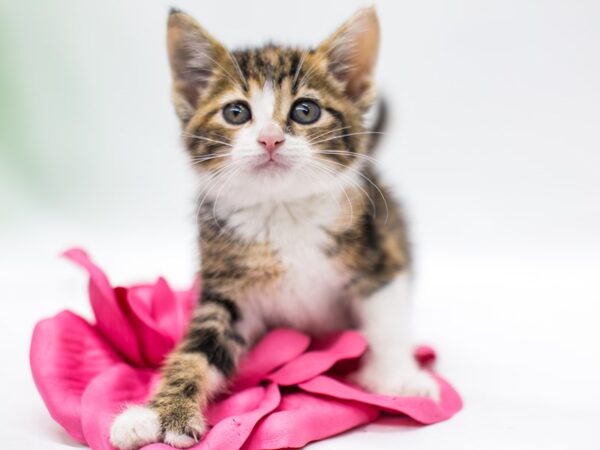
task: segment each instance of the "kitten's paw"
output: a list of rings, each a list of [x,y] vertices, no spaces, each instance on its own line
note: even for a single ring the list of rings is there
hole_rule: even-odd
[[[135,450],[145,445],[160,441],[161,429],[158,414],[152,409],[142,406],[131,406],[119,415],[114,421],[110,430],[110,441],[113,446],[121,450]]]
[[[367,365],[354,374],[352,380],[364,388],[371,392],[384,395],[395,396],[407,396],[427,397],[437,402],[440,397],[440,389],[438,384],[434,378],[428,373],[422,370],[415,368],[404,370],[392,371],[388,369],[380,369],[373,365]]]
[[[168,425],[169,420],[166,420],[165,432],[163,442],[177,448],[187,448],[195,445],[207,430],[207,425],[202,415],[197,413],[183,422],[180,420],[173,420],[173,425]],[[169,418],[174,418],[174,415],[170,415]]]
[[[172,446],[173,447],[185,449],[191,447],[197,443],[199,438],[191,435],[178,433],[173,431],[166,431],[164,439],[164,443]]]

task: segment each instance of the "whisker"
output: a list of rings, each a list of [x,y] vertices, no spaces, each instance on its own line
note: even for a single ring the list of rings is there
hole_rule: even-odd
[[[326,168],[335,176],[343,177],[347,181],[354,187],[361,191],[368,200],[371,205],[372,210],[374,215],[378,214],[377,213],[377,208],[372,198],[368,192],[357,182],[342,172],[337,172],[330,168]]]
[[[360,153],[356,153],[342,150],[312,150],[313,153],[320,154],[343,155],[355,157],[364,159],[374,163],[380,163],[377,159],[369,155],[365,155]]]
[[[196,216],[197,218],[202,207],[207,199],[209,194],[215,186],[219,183],[219,179],[222,177],[227,176],[227,171],[233,167],[235,168],[238,164],[238,161],[231,161],[218,169],[209,175],[208,179],[205,181],[204,186],[201,187],[198,197],[198,200],[202,195],[202,198],[197,207]],[[262,154],[262,152],[254,152],[242,156],[242,158],[250,158]]]
[[[345,137],[360,135],[382,134],[388,134],[384,132],[372,131],[363,131],[365,132],[361,132],[351,133],[339,135],[329,138],[314,142],[311,142],[312,145],[318,144],[323,142],[327,142],[333,140],[339,139]]]
[[[202,136],[186,133],[181,134],[186,137],[189,137],[201,140],[206,140],[204,141],[220,144],[225,146],[234,147],[232,144]]]
[[[310,152],[313,154],[320,154],[345,155],[364,159],[370,162],[374,163],[379,164],[379,160],[369,155],[341,150],[332,149],[330,150],[322,150],[310,148]],[[304,145],[292,145],[286,148],[288,149],[286,150],[304,149],[307,147]],[[286,155],[293,156],[301,156],[305,154],[305,152],[290,152]]]
[[[191,155],[190,157],[193,159],[199,158],[203,158],[207,156],[216,155],[232,154],[232,151],[230,150],[223,150],[225,151],[216,152],[212,152],[208,153],[205,155]]]
[[[213,131],[210,132],[210,134],[220,138],[225,141],[231,142],[231,138],[230,138],[227,136],[222,135]]]
[[[198,217],[200,213],[206,196],[211,188],[212,190],[212,184],[227,167],[228,166],[224,166],[213,173],[209,175],[209,177],[204,181],[203,185],[199,189],[196,201],[196,217]],[[199,198],[202,196],[202,199]]]
[[[229,71],[228,71],[220,64],[214,59],[207,54],[205,56],[209,59],[223,71],[229,79],[231,81],[242,91],[244,91],[244,90],[239,82],[233,77]]]
[[[228,154],[220,155],[213,155],[213,156],[196,159],[191,159],[191,164],[194,166],[202,165],[202,163],[213,160],[223,158],[230,156],[229,152]]]
[[[328,189],[324,189],[326,190],[337,205],[339,211],[343,211],[342,210],[341,206],[337,198],[334,194],[329,188],[329,186],[324,186]],[[312,177],[310,172],[306,172],[312,180],[319,181],[320,181],[317,177]],[[309,165],[305,168],[312,169],[321,169],[318,167]],[[322,170],[321,170],[323,173],[327,173]]]
[[[345,168],[355,173],[360,176],[373,186],[377,191],[382,199],[385,205],[386,215],[384,223],[387,223],[389,216],[389,209],[386,198],[380,188],[369,178],[360,171],[353,168],[347,165],[342,164],[331,160],[327,160],[326,163],[332,163]]]
[[[335,132],[342,131],[346,129],[351,128],[351,126],[344,126],[346,127],[341,127],[336,129],[327,131],[328,132],[321,133],[313,137],[309,140],[308,139],[308,144],[312,144],[315,141],[327,135]]]
[[[241,170],[241,167],[235,167],[232,171],[228,177],[223,182],[220,188],[217,193],[217,194],[213,203],[212,213],[213,221],[219,228],[221,234],[224,230],[220,225],[217,218],[217,206],[220,195],[226,185],[233,177],[235,175]]]
[[[374,215],[378,214],[377,213],[377,208],[375,204],[375,203],[370,195],[361,185],[351,178],[342,172],[336,172],[331,169],[330,170],[336,175],[343,177],[348,181],[349,181],[352,186],[360,190],[368,200],[371,205],[372,210]]]
[[[304,75],[300,81],[300,86],[305,85],[307,81],[311,80],[310,79],[310,77],[318,68],[318,63],[320,63],[324,57],[322,56],[321,56],[315,60],[309,68],[309,69]]]
[[[218,169],[213,173],[209,177],[205,184],[201,189],[198,197],[203,194],[204,194],[202,198],[197,207],[196,217],[197,219],[199,215],[210,191],[216,186],[221,176],[234,166],[234,162],[232,162]]]
[[[228,49],[227,51],[228,55],[232,62],[234,66],[234,67],[242,80],[246,91],[247,89],[248,91],[248,84],[247,80],[242,71],[237,61],[233,55]]]
[[[354,209],[352,203],[348,194],[346,190],[341,183],[337,180],[335,176],[335,172],[329,168],[326,169],[324,166],[319,165],[315,162],[313,162],[315,168],[320,169],[326,173],[332,176],[332,179],[340,188],[347,200],[350,212],[350,219],[348,223],[350,226],[353,222],[354,216]]]
[[[230,156],[232,154],[229,152],[226,153],[210,154],[206,156],[200,157],[201,156],[196,157],[192,157],[189,159],[193,162],[201,162],[207,160],[214,159],[214,158]]]
[[[292,81],[292,86],[296,89],[298,88],[297,84],[299,75],[303,64],[309,52],[305,51],[302,55],[295,73],[294,77]]]
[[[214,152],[208,153],[205,155],[191,155],[190,158],[191,161],[200,161],[205,159],[209,159],[216,156],[225,156],[232,155],[232,151],[224,151],[220,152]]]

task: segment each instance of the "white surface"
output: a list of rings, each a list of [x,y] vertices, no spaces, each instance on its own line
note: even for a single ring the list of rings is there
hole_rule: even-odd
[[[507,449],[600,449],[600,326],[600,282],[600,176],[600,108],[600,3],[591,1],[433,1],[423,2],[378,2],[384,32],[379,78],[396,114],[380,156],[388,179],[404,193],[412,217],[418,262],[416,306],[419,341],[431,343],[440,351],[439,369],[464,395],[465,409],[449,422],[424,428],[376,424],[312,446],[316,448]],[[0,387],[0,440],[2,448],[63,449],[75,446],[50,419],[32,383],[26,358],[33,323],[66,307],[87,313],[84,275],[55,258],[59,251],[73,244],[84,245],[117,284],[149,279],[161,273],[183,286],[194,269],[194,232],[190,218],[192,186],[182,152],[177,149],[177,126],[169,101],[163,30],[167,4],[150,5],[146,2],[76,2],[64,0],[52,4],[6,3],[1,7],[15,19],[8,33],[15,43],[12,65],[28,86],[23,101],[35,131],[30,156],[42,175],[35,186],[25,186],[17,167],[1,166],[0,195],[11,208],[0,233],[0,350],[4,359]],[[236,3],[235,14],[230,3],[178,1],[227,44],[260,43],[268,37],[312,43],[328,34],[359,2],[305,1],[290,14],[290,3],[272,1]]]
[[[433,256],[422,264],[417,296],[417,327],[420,341],[434,344],[440,354],[438,370],[454,384],[464,397],[465,409],[449,422],[427,427],[401,426],[390,419],[318,444],[314,448],[363,448],[460,449],[597,449],[600,444],[599,420],[600,378],[597,319],[600,294],[595,266],[580,264],[567,273],[562,265],[540,260],[518,262],[459,257],[449,260]],[[65,307],[87,314],[86,277],[80,270],[54,257],[57,252],[76,241],[84,240],[100,265],[106,269],[114,283],[152,278],[159,272],[171,275],[188,272],[187,249],[172,236],[156,234],[153,239],[174,244],[168,249],[166,243],[151,252],[146,246],[149,236],[108,235],[102,238],[70,230],[63,224],[40,223],[53,231],[53,242],[32,241],[27,231],[11,237],[11,242],[1,241],[2,248],[10,251],[10,264],[1,268],[2,299],[0,316],[3,339],[1,349],[5,362],[0,389],[2,399],[0,433],[4,448],[65,449],[74,445],[49,417],[31,381],[27,358],[29,338],[33,324]],[[160,252],[170,257],[158,261]]]

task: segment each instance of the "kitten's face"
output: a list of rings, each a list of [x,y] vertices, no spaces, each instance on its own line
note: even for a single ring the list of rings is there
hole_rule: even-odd
[[[371,8],[358,13],[315,50],[286,48],[269,45],[258,49],[230,52],[210,36],[191,17],[179,12],[170,14],[168,41],[174,84],[174,99],[177,112],[182,122],[184,139],[193,164],[204,179],[205,190],[212,189],[214,194],[248,203],[251,198],[259,202],[268,199],[282,200],[300,197],[339,186],[352,175],[368,150],[368,135],[363,124],[363,117],[371,104],[373,96],[371,77],[376,58],[379,32],[376,15]]]

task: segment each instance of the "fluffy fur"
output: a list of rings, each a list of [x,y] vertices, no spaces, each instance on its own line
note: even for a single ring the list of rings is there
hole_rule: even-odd
[[[213,395],[220,391],[235,371],[239,359],[268,328],[286,325],[315,335],[350,327],[360,328],[371,345],[362,369],[354,375],[356,382],[373,391],[390,394],[438,396],[436,383],[417,368],[411,354],[409,296],[410,255],[403,217],[396,202],[379,182],[373,164],[374,132],[365,128],[375,95],[372,80],[379,42],[379,25],[374,9],[362,9],[315,49],[287,48],[273,45],[230,52],[187,15],[173,10],[168,21],[168,48],[173,77],[173,100],[182,125],[184,143],[203,186],[198,199],[199,239],[203,295],[185,338],[164,364],[162,382],[146,408],[132,407],[117,418],[111,430],[111,443],[123,450],[134,448],[157,439],[178,447],[190,447],[205,431],[202,409]],[[319,107],[320,115],[312,124],[296,120],[291,112],[300,101],[309,101]],[[223,109],[240,103],[252,116],[239,125],[228,121]],[[265,129],[278,130],[280,146],[272,153],[260,141]]]

